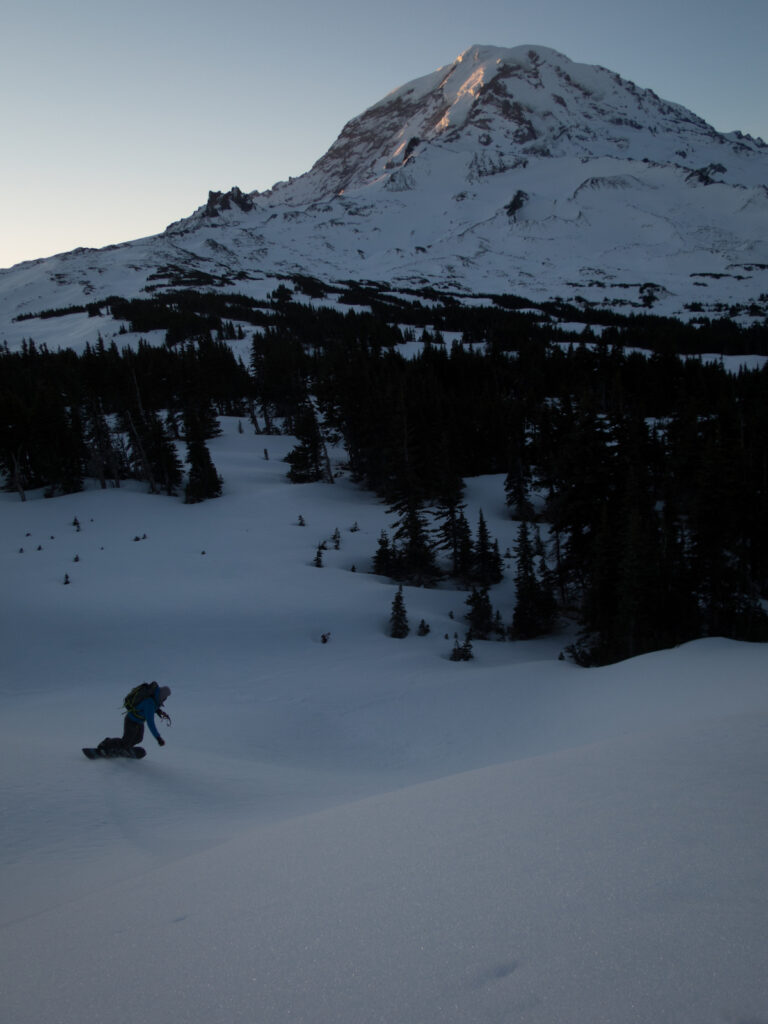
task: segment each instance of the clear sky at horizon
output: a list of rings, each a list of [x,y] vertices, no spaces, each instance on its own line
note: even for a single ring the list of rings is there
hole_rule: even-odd
[[[512,0],[391,2],[373,5],[361,0],[284,0],[276,4],[255,0],[220,0],[215,6],[198,0],[135,0],[131,5],[105,0],[77,0],[67,6],[53,0],[6,0],[0,16],[0,267],[82,246],[98,247],[158,232],[206,202],[208,190],[264,190],[279,180],[305,172],[326,151],[345,123],[390,91],[449,62],[473,43],[509,47],[532,43],[553,47],[576,61],[602,65],[669,100],[685,105],[721,131],[741,130],[768,140],[768,0],[652,0],[630,5],[608,0],[537,0],[536,5]]]

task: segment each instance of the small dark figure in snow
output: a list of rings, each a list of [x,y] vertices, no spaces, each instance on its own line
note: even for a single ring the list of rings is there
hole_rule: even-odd
[[[165,740],[160,736],[155,723],[155,715],[169,722],[170,717],[161,707],[172,692],[168,686],[161,686],[155,681],[136,688],[132,693],[138,698],[132,702],[126,697],[123,737],[119,738],[106,738],[98,746],[98,752],[108,755],[120,749],[127,750],[138,745],[143,738],[145,724],[148,728],[160,746],[165,746]]]

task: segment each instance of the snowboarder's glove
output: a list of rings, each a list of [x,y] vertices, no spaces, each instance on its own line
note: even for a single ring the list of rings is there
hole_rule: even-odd
[[[158,737],[157,741],[160,747],[165,745],[165,741],[162,737]]]

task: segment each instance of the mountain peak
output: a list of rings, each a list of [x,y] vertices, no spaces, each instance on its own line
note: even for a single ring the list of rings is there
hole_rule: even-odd
[[[318,201],[391,178],[390,187],[397,190],[407,186],[400,171],[405,163],[422,160],[426,148],[465,152],[468,176],[497,173],[537,157],[616,158],[682,164],[694,168],[712,163],[712,148],[738,143],[744,152],[760,145],[745,135],[738,140],[723,136],[699,117],[679,105],[664,100],[603,67],[577,63],[552,48],[534,44],[508,48],[476,44],[466,49],[451,63],[398,87],[346,125],[335,142],[306,175],[291,184],[291,202]]]
[[[516,66],[527,72],[534,72],[541,63],[556,63],[569,64],[573,63],[570,59],[555,49],[537,44],[525,44],[510,48],[481,44],[474,44],[458,55],[453,66],[466,65],[474,68],[479,66],[490,69],[493,65],[512,67]]]
[[[719,315],[739,304],[761,312],[768,290],[768,146],[739,132],[721,134],[696,114],[602,67],[575,62],[552,48],[532,44],[509,48],[474,44],[444,66],[400,86],[347,123],[329,150],[304,174],[262,193],[212,192],[206,204],[153,239],[138,240],[111,253],[69,254],[0,281],[20,314],[40,305],[50,277],[61,297],[45,300],[49,309],[119,292],[103,268],[110,263],[119,286],[128,272],[135,290],[158,288],[158,281],[239,282],[306,273],[327,281],[363,278],[406,287],[427,284],[465,294],[510,292],[543,301],[553,296],[608,307],[646,308],[650,295],[669,313],[693,309]]]

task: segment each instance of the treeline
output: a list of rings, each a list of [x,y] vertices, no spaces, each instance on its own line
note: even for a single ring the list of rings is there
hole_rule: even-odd
[[[476,474],[504,474],[511,513],[528,531],[518,539],[518,589],[527,587],[543,610],[517,632],[532,635],[552,622],[550,594],[561,611],[577,616],[583,628],[573,656],[585,663],[609,662],[709,634],[768,640],[765,599],[768,595],[768,369],[727,373],[720,364],[666,353],[647,357],[592,338],[590,344],[547,344],[525,331],[501,345],[447,345],[425,332],[420,356],[410,359],[361,336],[308,347],[290,333],[275,330],[254,341],[253,366],[257,398],[264,415],[304,413],[302,422],[312,425],[299,440],[305,463],[321,466],[318,415],[326,432],[344,438],[352,475],[387,501],[395,517],[394,535],[381,540],[376,564],[397,580],[429,585],[442,576],[441,552],[452,550],[462,529],[462,479]],[[546,535],[548,548],[545,560],[526,556],[534,533]]]
[[[462,334],[465,341],[515,347],[522,334],[532,339],[543,332],[548,339],[573,337],[569,330],[559,331],[557,324],[579,324],[599,330],[607,343],[621,347],[639,347],[657,354],[691,354],[718,353],[725,355],[768,354],[768,323],[757,307],[750,311],[751,323],[746,326],[732,318],[744,309],[714,319],[701,313],[687,322],[652,314],[647,310],[629,313],[557,300],[534,302],[522,295],[479,295],[474,305],[463,304],[456,296],[430,288],[390,290],[384,282],[346,282],[332,286],[305,275],[294,275],[263,300],[240,293],[179,287],[140,298],[110,297],[101,301],[22,314],[15,319],[33,324],[35,319],[49,319],[79,313],[122,320],[133,334],[164,330],[169,346],[209,334],[220,337],[242,337],[243,323],[257,328],[278,327],[308,339],[307,330],[323,339],[349,333],[349,322],[363,321],[367,332],[378,326],[394,333],[404,327]],[[335,302],[342,307],[364,307],[341,314],[336,308],[304,305],[304,297]],[[232,323],[239,323],[236,336]]]
[[[502,474],[511,515],[517,522],[515,636],[532,636],[551,628],[558,615],[575,615],[583,630],[572,654],[583,663],[608,662],[709,634],[768,640],[768,542],[768,369],[727,373],[720,364],[681,356],[697,342],[711,352],[758,345],[766,330],[708,323],[698,329],[660,318],[637,316],[596,336],[560,333],[518,310],[435,307],[430,331],[417,326],[427,308],[418,302],[394,302],[386,314],[304,306],[282,287],[266,307],[239,297],[157,297],[125,305],[131,326],[167,330],[166,345],[123,350],[100,343],[78,356],[70,351],[50,352],[28,343],[18,353],[0,350],[0,468],[10,489],[44,488],[51,494],[77,490],[85,475],[113,485],[132,477],[146,480],[151,490],[174,493],[183,479],[174,441],[186,441],[191,501],[213,495],[221,485],[205,446],[219,415],[248,416],[258,432],[284,431],[298,438],[288,460],[291,480],[332,480],[327,444],[343,443],[351,476],[388,502],[394,525],[374,555],[377,569],[402,582],[433,584],[447,573],[478,596],[472,614],[487,625],[489,593],[501,568],[493,541],[466,521],[462,481],[473,474]],[[264,320],[252,341],[249,367],[236,360],[225,340],[234,324],[225,317],[239,307]],[[420,341],[419,355],[406,359],[399,344],[408,338]],[[195,338],[178,337],[182,305],[186,331],[208,324]],[[461,332],[464,342],[446,345],[443,332]]]
[[[141,341],[136,350],[105,345],[101,340],[78,356],[70,350],[51,351],[26,342],[18,353],[0,349],[0,464],[7,488],[16,490],[23,499],[28,489],[44,488],[47,496],[81,490],[85,476],[98,479],[102,487],[119,485],[122,480],[134,479],[146,481],[151,492],[176,494],[184,477],[175,442],[182,439],[187,445],[188,477],[185,500],[196,501],[219,494],[222,487],[205,442],[218,432],[217,416],[246,414],[250,383],[249,373],[224,342],[206,337],[174,347],[153,347]]]

